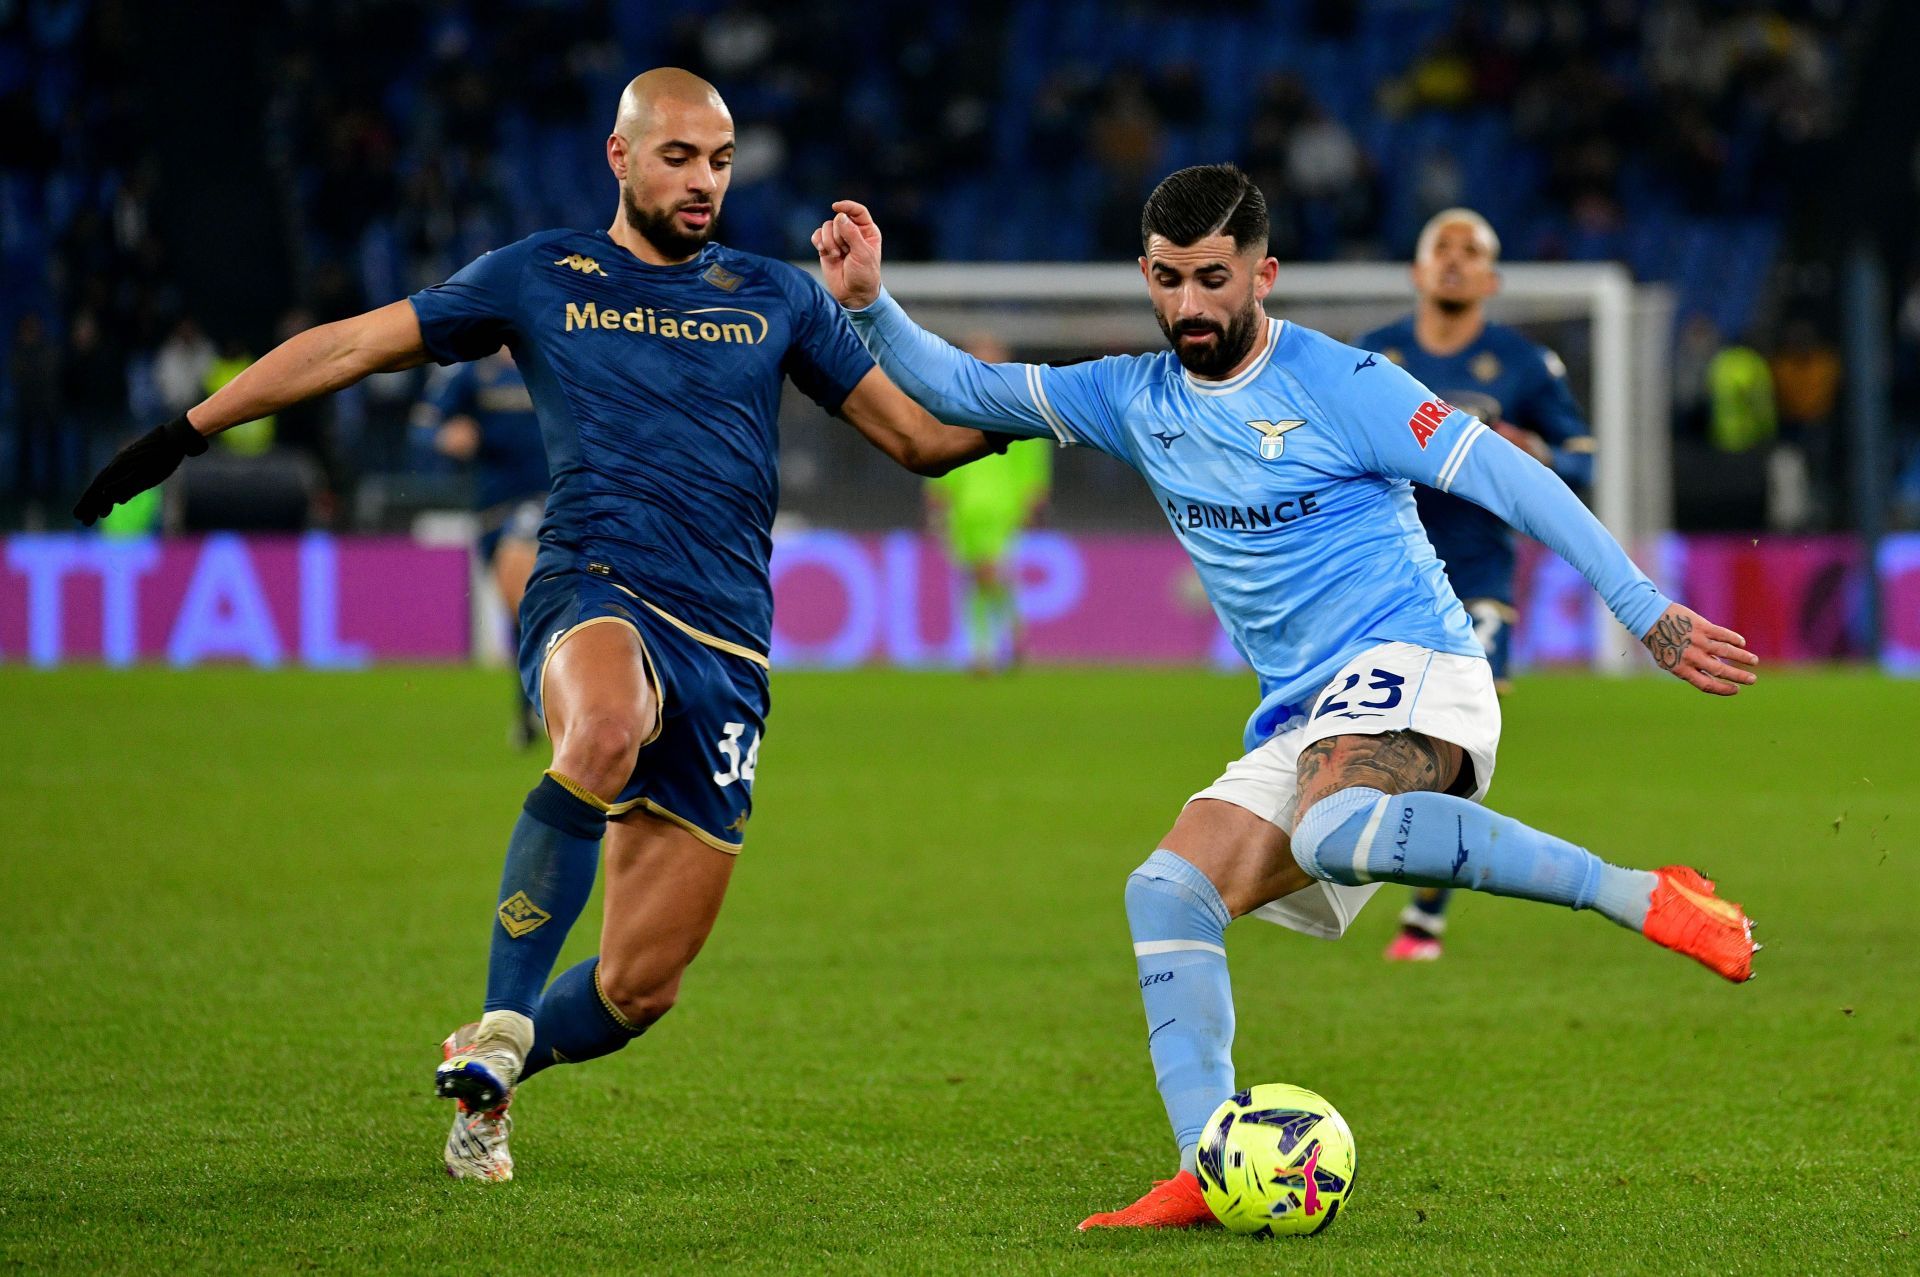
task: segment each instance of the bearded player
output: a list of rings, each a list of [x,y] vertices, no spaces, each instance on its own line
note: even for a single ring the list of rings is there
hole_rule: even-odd
[[[1418,237],[1412,275],[1418,301],[1413,315],[1358,338],[1356,346],[1380,353],[1451,403],[1469,412],[1579,490],[1591,483],[1594,439],[1568,387],[1560,358],[1515,330],[1488,322],[1485,305],[1498,290],[1500,242],[1490,223],[1469,208],[1444,209],[1428,221]],[[1475,635],[1487,654],[1498,692],[1507,693],[1511,628],[1516,620],[1513,586],[1515,558],[1513,533],[1499,518],[1481,506],[1434,488],[1419,485],[1414,492],[1417,511],[1449,582],[1473,622]],[[1450,888],[1416,888],[1384,956],[1394,961],[1428,961],[1440,958]]]
[[[1194,1225],[1212,1221],[1192,1168],[1204,1120],[1236,1089],[1230,1054],[1234,1017],[1223,938],[1228,922],[1251,912],[1317,936],[1337,937],[1379,882],[1462,887],[1597,912],[1738,982],[1750,977],[1754,947],[1748,918],[1693,869],[1630,870],[1480,806],[1493,774],[1500,715],[1488,661],[1415,516],[1412,482],[1460,493],[1555,549],[1581,571],[1661,666],[1705,692],[1730,696],[1756,679],[1741,638],[1662,596],[1558,477],[1470,415],[1440,400],[1391,362],[1263,313],[1275,276],[1263,196],[1235,167],[1181,169],[1156,188],[1143,210],[1141,274],[1171,351],[1056,367],[977,361],[916,326],[881,287],[881,234],[864,207],[844,201],[814,236],[827,282],[884,370],[940,419],[1095,448],[1138,469],[1194,562],[1223,626],[1258,674],[1262,699],[1245,728],[1245,756],[1187,804],[1158,848],[1127,880],[1125,897],[1156,1078],[1179,1149],[1179,1169],[1128,1208],[1088,1218],[1081,1227]]]
[[[620,198],[609,230],[548,230],[481,257],[444,283],[364,315],[311,330],[280,346],[206,401],[122,450],[83,495],[74,513],[87,524],[207,449],[206,436],[384,371],[481,359],[508,346],[531,392],[553,478],[533,580],[520,607],[520,668],[526,692],[549,726],[554,762],[529,795],[510,840],[492,928],[484,1016],[447,1038],[435,1087],[458,1105],[444,1160],[455,1178],[511,1179],[508,1103],[517,1084],[555,1064],[574,1064],[619,1050],[664,1015],[717,916],[747,824],[768,703],[770,529],[776,500],[776,415],[785,378],[911,470],[935,475],[1006,442],[937,423],[878,371],[829,295],[793,266],[709,242],[727,189],[735,138],[729,111],[709,83],[666,67],[638,76],[624,90],[605,152]],[[605,913],[600,952],[546,983],[565,937],[587,902],[604,849]]]

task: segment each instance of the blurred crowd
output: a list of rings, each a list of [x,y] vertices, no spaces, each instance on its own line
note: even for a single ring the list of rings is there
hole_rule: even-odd
[[[1729,454],[1786,447],[1798,457],[1806,494],[1778,517],[1809,528],[1840,519],[1839,373],[1832,289],[1803,260],[1819,253],[1817,208],[1842,106],[1845,25],[1858,0],[1223,0],[1185,17],[1139,0],[967,0],[946,5],[868,6],[857,22],[821,21],[820,6],[770,0],[653,0],[280,0],[257,14],[261,155],[230,158],[267,174],[285,284],[276,323],[244,327],[224,313],[192,313],[152,209],[166,177],[139,93],[142,9],[128,0],[0,0],[0,334],[7,338],[0,426],[7,520],[41,518],[131,428],[180,411],[285,333],[401,296],[542,225],[603,223],[611,209],[600,145],[618,89],[635,68],[671,62],[703,72],[726,92],[742,130],[724,234],[743,248],[799,258],[827,200],[851,194],[883,211],[893,258],[1055,260],[1132,254],[1141,196],[1170,167],[1230,155],[1257,176],[1275,213],[1275,254],[1301,260],[1404,258],[1421,221],[1436,208],[1470,203],[1496,222],[1510,259],[1619,259],[1677,289],[1675,428]],[[313,459],[329,517],[353,518],[362,481],[409,464],[400,423],[421,389],[419,377],[374,383],[342,403],[294,413],[228,445],[244,453],[293,448]],[[1902,368],[1920,358],[1920,277],[1906,284],[1898,336]],[[1920,420],[1920,385],[1901,381],[1906,420]],[[1920,458],[1908,483],[1920,510]]]

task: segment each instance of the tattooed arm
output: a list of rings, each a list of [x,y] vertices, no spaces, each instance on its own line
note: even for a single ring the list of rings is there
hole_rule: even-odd
[[[1708,693],[1731,696],[1757,679],[1752,669],[1758,659],[1743,647],[1746,640],[1736,632],[1708,621],[1680,604],[1670,605],[1642,640],[1660,667]]]
[[[1320,798],[1341,789],[1364,785],[1390,795],[1424,790],[1446,792],[1459,777],[1464,761],[1461,747],[1407,729],[1374,735],[1343,735],[1318,741],[1304,749],[1298,764],[1299,794],[1297,812],[1302,815]]]

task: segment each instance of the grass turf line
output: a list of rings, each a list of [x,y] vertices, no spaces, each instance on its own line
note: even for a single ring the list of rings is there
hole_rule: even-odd
[[[1303,1272],[1915,1269],[1920,1111],[1913,1102],[1916,844],[1920,842],[1920,687],[1862,675],[1779,674],[1728,704],[1661,680],[1524,679],[1510,701],[1494,806],[1632,864],[1704,864],[1761,922],[1761,978],[1740,990],[1589,915],[1462,895],[1441,964],[1392,968],[1378,959],[1399,901],[1388,887],[1341,944],[1318,943],[1254,921],[1231,929],[1240,1080],[1306,1083],[1341,1105],[1359,1139],[1358,1191],[1333,1230],[1309,1241],[1260,1243],[1208,1233],[1077,1235],[1078,1218],[1131,1200],[1173,1157],[1149,1068],[1121,904],[1121,885],[1191,794],[1236,753],[1249,682],[1199,674],[1047,671],[989,683],[929,674],[780,675],[748,846],[719,926],[669,1019],[622,1055],[540,1078],[517,1103],[520,1181],[499,1190],[444,1182],[437,1163],[448,1114],[428,1092],[437,1039],[476,1008],[504,836],[541,762],[506,751],[504,678],[465,670],[334,675],[0,670],[0,707],[11,742],[0,788],[0,892],[11,908],[0,968],[7,1050],[0,1057],[0,1263],[37,1270],[428,1270],[496,1255],[554,1270],[1229,1271],[1255,1264]],[[561,961],[591,952],[597,901]]]

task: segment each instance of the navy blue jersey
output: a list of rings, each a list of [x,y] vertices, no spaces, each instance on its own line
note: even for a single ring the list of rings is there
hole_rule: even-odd
[[[469,417],[476,423],[480,443],[473,459],[476,507],[483,510],[545,494],[549,484],[544,443],[529,390],[516,364],[504,353],[462,365],[437,386],[428,403],[427,425],[436,426],[453,417]]]
[[[1569,390],[1559,358],[1512,328],[1488,323],[1479,337],[1460,352],[1443,358],[1424,351],[1416,341],[1412,316],[1360,337],[1354,344],[1382,354],[1451,403],[1489,423],[1505,421],[1541,435],[1554,451],[1554,470],[1570,485],[1580,489],[1591,480],[1592,435]],[[1497,516],[1450,493],[1419,486],[1415,493],[1419,516],[1456,592],[1463,599],[1488,598],[1511,604],[1514,557],[1512,534]]]
[[[771,634],[770,533],[777,500],[777,415],[784,376],[831,413],[874,365],[837,305],[817,282],[786,263],[710,244],[689,262],[664,267],[644,263],[600,231],[545,231],[477,259],[445,282],[413,295],[426,349],[441,364],[479,358],[507,345],[526,380],[542,432],[552,480],[535,574],[581,571],[615,580],[707,636],[765,654]]]

